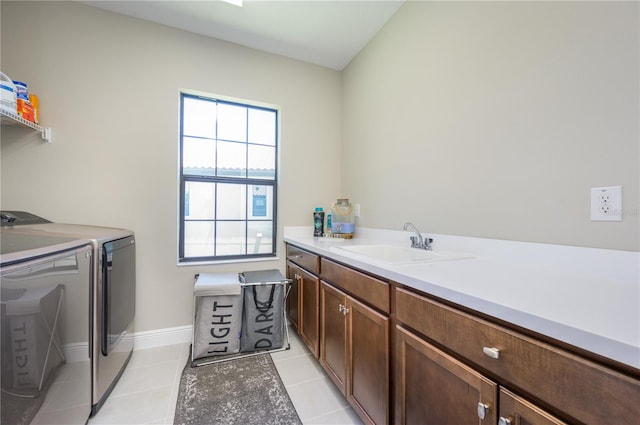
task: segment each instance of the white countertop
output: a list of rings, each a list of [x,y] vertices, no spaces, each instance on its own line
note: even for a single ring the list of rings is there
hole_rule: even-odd
[[[472,257],[458,260],[392,265],[337,248],[352,245],[380,244],[410,246],[408,232],[358,228],[355,238],[341,242],[312,237],[312,226],[285,227],[285,241],[327,257],[472,309],[628,365],[640,370],[640,253],[634,252],[461,237],[429,234],[434,240],[434,252],[448,251],[463,252]]]

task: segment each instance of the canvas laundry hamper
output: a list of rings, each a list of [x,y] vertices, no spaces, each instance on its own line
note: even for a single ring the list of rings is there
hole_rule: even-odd
[[[194,287],[194,318],[192,348],[192,360],[200,358],[232,354],[240,352],[240,338],[242,315],[242,288],[237,273],[203,273],[196,276]]]
[[[241,342],[241,352],[248,352],[277,349],[284,345],[285,322],[284,315],[284,310],[286,287],[289,281],[277,269],[272,270],[256,271],[240,273],[240,280],[243,285],[243,296],[244,300]]]

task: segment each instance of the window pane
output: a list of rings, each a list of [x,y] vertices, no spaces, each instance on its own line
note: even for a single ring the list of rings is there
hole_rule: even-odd
[[[270,221],[261,221],[257,222],[248,222],[248,254],[271,253],[273,248],[272,243],[272,229],[273,223]]]
[[[216,154],[215,141],[208,139],[200,139],[185,137],[183,140],[183,172],[187,175],[204,175],[211,176],[215,175]]]
[[[218,129],[217,138],[219,139],[246,142],[247,116],[247,108],[245,107],[220,103],[218,106]]]
[[[217,219],[229,219],[242,220],[246,219],[246,193],[247,187],[243,184],[218,184],[217,201]]]
[[[246,151],[247,145],[242,143],[224,142],[218,142],[218,155],[217,174],[218,176],[241,177],[246,177]]]
[[[211,219],[215,218],[214,202],[215,196],[215,184],[210,183],[192,182],[186,182],[185,191],[185,219]]]
[[[251,197],[249,203],[249,219],[262,219],[273,220],[273,186],[255,186],[253,185],[249,187]]]
[[[194,222],[188,221],[184,223],[185,227],[184,238],[184,251],[185,257],[191,257],[214,256],[214,242],[215,238],[214,229],[214,223],[209,221],[204,222],[198,221]]]
[[[216,103],[205,100],[185,97],[183,109],[183,135],[200,137],[215,138],[216,110]]]
[[[256,145],[248,145],[248,176],[254,178],[275,179],[275,147]]]
[[[180,261],[207,260],[218,260],[227,257],[241,257],[267,254],[274,256],[276,205],[278,123],[279,111],[255,105],[182,94],[180,153],[181,157],[180,178],[184,194],[180,200],[184,215],[181,220],[180,237]]]
[[[276,112],[274,111],[257,109],[249,109],[248,114],[248,142],[251,143],[263,144],[275,146],[276,136]]]
[[[217,232],[216,245],[217,243],[216,255],[220,256],[225,255],[242,255],[246,254],[246,243],[245,222],[243,221],[234,222],[218,222],[217,227]]]

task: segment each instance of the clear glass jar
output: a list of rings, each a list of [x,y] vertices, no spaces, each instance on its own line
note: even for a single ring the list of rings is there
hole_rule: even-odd
[[[331,232],[335,235],[339,235],[342,237],[348,238],[353,236],[355,229],[355,217],[353,211],[353,206],[348,199],[338,199],[333,205],[331,209],[331,217],[332,221],[331,226]]]

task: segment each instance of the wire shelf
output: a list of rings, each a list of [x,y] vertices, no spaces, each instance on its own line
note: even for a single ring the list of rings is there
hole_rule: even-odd
[[[1,121],[2,125],[6,125],[22,127],[29,128],[36,131],[40,133],[43,140],[50,143],[51,141],[51,129],[47,127],[43,127],[39,125],[24,119],[16,113],[0,108],[0,113]]]

